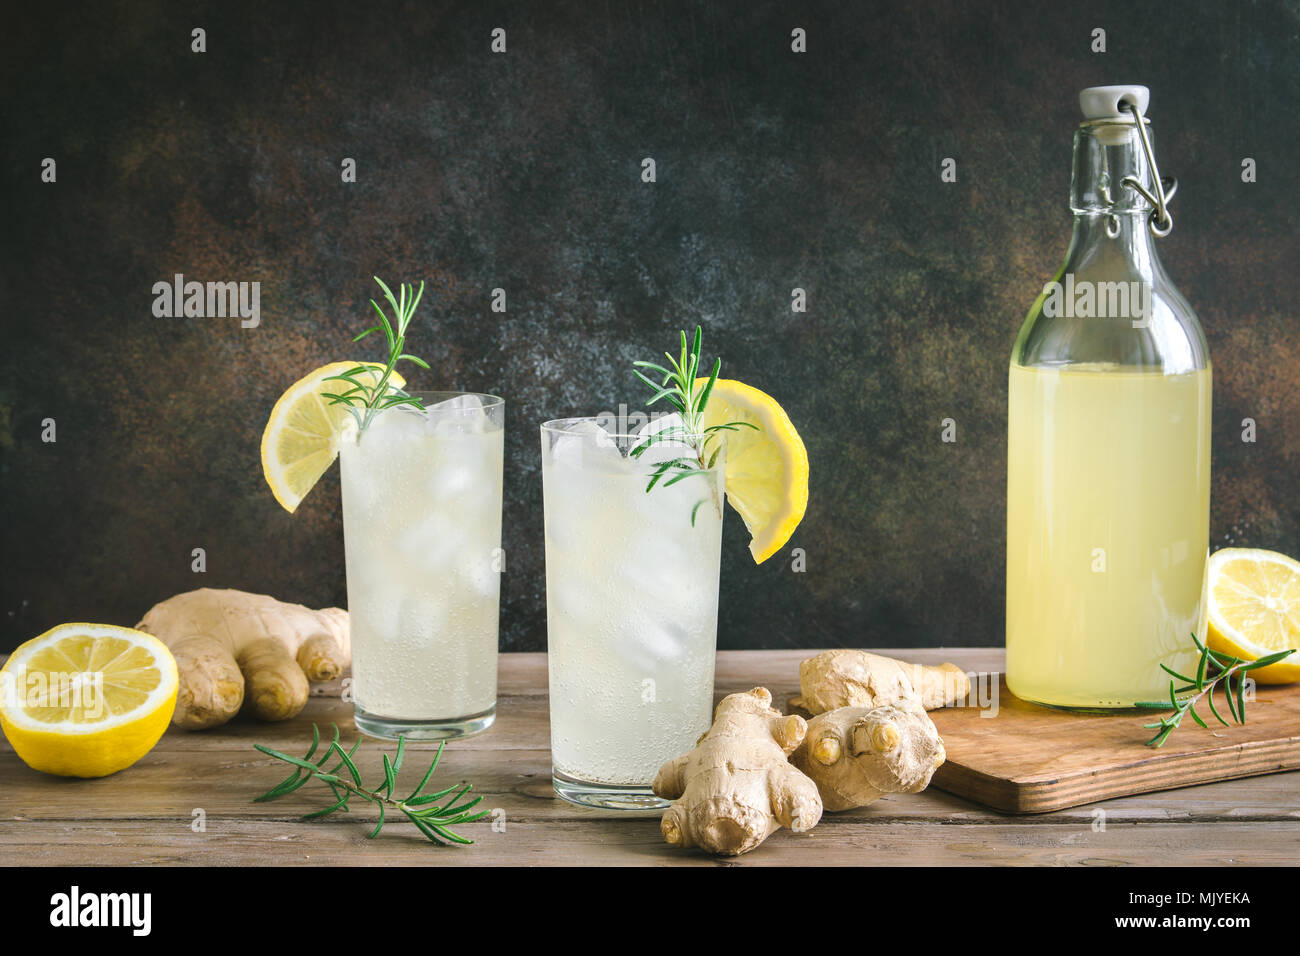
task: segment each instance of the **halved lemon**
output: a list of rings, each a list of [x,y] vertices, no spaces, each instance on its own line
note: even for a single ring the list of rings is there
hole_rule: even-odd
[[[377,363],[337,362],[318,368],[291,385],[277,401],[272,410],[263,434],[260,451],[264,475],[277,501],[287,510],[292,513],[338,455],[341,432],[348,415],[346,405],[333,405],[323,396],[327,393],[339,394],[352,387],[346,381],[325,379],[361,365],[373,365]],[[391,385],[402,389],[406,380],[394,370],[388,379]],[[378,374],[360,373],[355,378],[373,384]]]
[[[742,518],[751,535],[750,550],[756,564],[767,560],[788,541],[805,513],[808,497],[809,464],[805,445],[782,407],[770,395],[736,380],[717,379],[702,418],[704,428],[735,421],[758,426],[722,432],[726,443],[726,497]],[[697,379],[697,388],[708,381]]]
[[[151,750],[168,727],[177,701],[178,677],[175,661],[167,647],[154,636],[128,628],[102,624],[72,623],[60,625],[17,647],[0,672],[0,726],[19,757],[33,769],[62,776],[101,777],[129,767]]]
[[[1280,553],[1258,549],[1224,548],[1209,557],[1207,577],[1208,624],[1207,638],[1210,649],[1246,660],[1253,660],[1283,650],[1300,648],[1300,562]],[[1289,657],[1249,673],[1261,684],[1280,684],[1300,680],[1300,654],[1300,649]]]

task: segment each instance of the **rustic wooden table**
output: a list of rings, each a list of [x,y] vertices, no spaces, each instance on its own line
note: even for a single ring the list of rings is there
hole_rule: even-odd
[[[1300,856],[1300,773],[1275,774],[1106,801],[1103,829],[1092,805],[1035,816],[1004,816],[938,790],[886,797],[869,808],[824,816],[820,825],[804,836],[781,831],[750,855],[721,862],[664,844],[656,815],[616,816],[574,806],[556,798],[551,790],[545,654],[508,654],[501,657],[499,717],[488,733],[448,745],[436,780],[470,780],[497,818],[461,828],[477,845],[440,849],[425,842],[408,822],[391,822],[375,840],[365,838],[375,818],[369,805],[319,821],[299,822],[300,814],[326,806],[324,788],[313,784],[277,802],[254,804],[251,799],[284,777],[287,769],[253,750],[255,740],[297,755],[307,748],[311,723],[337,722],[348,742],[355,738],[349,705],[320,691],[297,719],[273,725],[239,721],[216,730],[192,734],[172,728],[149,755],[124,773],[94,781],[54,778],[30,770],[0,741],[0,843],[8,864],[45,865],[696,865],[1069,864],[1098,865],[1294,864]],[[797,664],[809,651],[720,652],[717,675],[718,696],[764,684],[780,703],[797,690]],[[953,661],[968,670],[1002,670],[1001,650],[890,651],[923,662]],[[380,741],[363,742],[359,767],[369,781],[380,773]]]

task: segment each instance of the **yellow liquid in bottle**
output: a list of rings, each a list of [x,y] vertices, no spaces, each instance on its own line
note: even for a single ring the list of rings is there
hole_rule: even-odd
[[[1006,645],[1008,686],[1021,699],[1064,707],[1109,708],[1168,697],[1169,678],[1161,662],[1185,674],[1194,671],[1198,657],[1189,634],[1201,632],[1201,597],[1208,548],[1211,385],[1210,369],[1175,375],[1096,364],[1054,369],[1011,366],[1009,400]]]

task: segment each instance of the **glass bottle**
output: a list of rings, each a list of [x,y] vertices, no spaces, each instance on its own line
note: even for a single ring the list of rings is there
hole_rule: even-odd
[[[1160,262],[1154,240],[1173,228],[1167,205],[1176,185],[1160,182],[1145,116],[1149,93],[1144,86],[1094,87],[1079,94],[1085,120],[1075,132],[1071,194],[1073,233],[1065,262],[1030,309],[1012,351],[1009,382],[1006,637],[1008,686],[1021,699],[1054,706],[1091,709],[1119,708],[1168,696],[1169,677],[1159,665],[1194,670],[1197,656],[1190,634],[1202,634],[1202,595],[1208,551],[1211,369],[1204,334],[1195,313],[1173,285]]]

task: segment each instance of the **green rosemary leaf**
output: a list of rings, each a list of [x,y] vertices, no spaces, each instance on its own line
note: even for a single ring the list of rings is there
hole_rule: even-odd
[[[422,281],[420,287],[415,294],[412,300],[407,307],[406,313],[407,327],[409,328],[410,321],[422,297],[424,290],[424,284]]]
[[[391,795],[396,782],[395,772],[391,762],[387,754],[383,754],[382,760],[385,776],[385,782],[380,789]]]
[[[661,389],[661,386],[642,373],[638,370],[634,369],[633,374],[642,382],[653,390],[657,392]],[[665,389],[665,391],[674,391],[671,389]]]
[[[1238,723],[1242,723],[1242,718],[1238,715],[1232,693],[1230,679],[1224,681],[1224,695],[1231,717]]]
[[[416,807],[425,806],[438,800],[455,790],[454,786],[435,793],[426,794],[413,798],[409,798],[402,802],[409,807]]]
[[[701,506],[706,503],[704,499],[702,499],[693,506],[691,513],[691,524],[693,528],[695,526],[697,514]]]
[[[300,780],[309,780],[311,776],[303,776],[299,770],[266,792],[254,798],[252,802],[263,802],[270,801],[297,789],[296,782]]]
[[[310,760],[315,753],[320,743],[320,733],[317,725],[313,722],[312,729],[313,736],[311,744],[308,751],[304,756],[304,760]]]
[[[1282,651],[1267,655],[1256,660],[1242,665],[1239,670],[1243,672],[1267,666],[1284,659],[1294,653],[1297,649],[1289,649]]]
[[[408,812],[407,815],[422,834],[432,842],[438,845],[443,846],[447,845],[428,825],[417,817]]]
[[[664,368],[656,363],[640,361],[635,361],[631,364],[635,367],[647,368],[658,373],[664,377],[665,382],[673,377],[673,373]],[[659,387],[652,382],[651,387]]]
[[[638,458],[649,448],[664,441],[679,441],[687,435],[685,429],[678,426],[672,426],[650,435],[632,449],[629,453],[629,457]]]
[[[390,350],[394,347],[396,340],[396,335],[388,318],[381,307],[376,303],[374,299],[369,299],[370,303],[379,316],[381,320],[382,327]],[[388,296],[390,302],[394,301],[393,300],[390,292]],[[377,282],[381,281],[376,278]],[[381,287],[384,285],[380,282]]]
[[[355,783],[359,786],[361,785],[361,776],[357,768],[350,755],[345,752],[339,745],[335,744],[334,747]]]
[[[676,458],[658,463],[654,470],[650,481],[647,487],[647,491],[651,490],[666,474],[674,468],[683,467],[691,460],[684,458]]]
[[[379,804],[379,818],[374,829],[366,836],[370,839],[376,837],[381,831],[385,821],[385,806],[381,801]]]
[[[372,276],[375,282],[379,285],[385,296],[394,309],[399,309],[399,302],[395,299],[391,290],[378,276]]]
[[[697,468],[691,468],[681,472],[664,483],[664,487],[669,487],[689,477],[696,475],[705,476],[706,472]]]
[[[315,765],[305,760],[285,754],[261,744],[254,744],[255,748],[268,755],[292,764],[310,771],[315,769]]]
[[[444,808],[443,815],[458,815],[462,820],[467,818],[468,811],[480,804],[483,798],[481,795],[477,796],[465,803],[461,804],[456,803],[470,792],[472,785],[466,784],[462,791]]]
[[[1211,658],[1214,663],[1220,668],[1229,669],[1243,661],[1235,657],[1214,651],[1207,648],[1206,652]]]
[[[1175,671],[1163,663],[1160,663],[1160,667],[1167,673],[1180,680],[1186,683],[1193,684],[1196,682],[1191,678],[1189,678]]]
[[[326,816],[335,812],[343,807],[346,803],[346,797],[345,797],[330,807],[303,815],[301,819],[308,820]]]
[[[1224,726],[1230,726],[1229,722],[1220,715],[1214,702],[1214,696],[1212,691],[1206,695],[1206,701],[1213,716]]]
[[[320,381],[340,380],[345,381],[364,391],[369,389],[368,387],[359,382],[351,375],[344,373],[324,377]]]
[[[430,824],[430,826],[446,839],[452,842],[464,845],[472,845],[475,841],[461,837],[444,827],[436,824]]]
[[[432,775],[436,766],[437,757],[426,772],[422,780],[406,799],[402,802],[408,804],[413,804],[415,800],[419,799],[420,792],[428,782]],[[441,754],[441,746],[438,753]]]
[[[697,413],[702,414],[705,410],[709,399],[720,372],[721,364],[721,358],[716,359],[707,383],[699,397],[697,409]]]
[[[404,360],[410,361],[427,370],[430,368],[429,364],[422,359],[410,354],[403,353],[397,357],[399,361]]]
[[[661,399],[671,397],[676,395],[676,388],[663,388],[657,392],[650,398],[646,400],[647,407],[654,404]]]

